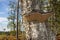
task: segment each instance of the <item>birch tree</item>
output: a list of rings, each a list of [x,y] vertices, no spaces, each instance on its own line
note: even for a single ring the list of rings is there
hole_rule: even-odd
[[[23,18],[23,26],[25,27],[26,37],[27,40],[55,40],[55,37],[53,34],[52,33],[51,29],[48,24],[48,22],[46,22],[47,20],[43,22],[41,22],[34,20],[30,22],[29,21],[25,21]],[[44,16],[42,15],[46,16],[46,14],[51,12],[52,10],[50,6],[51,6],[49,2],[49,0],[21,0],[22,12],[23,17],[26,15],[32,14],[32,13],[32,12],[36,12],[34,13],[33,14],[37,14],[35,13],[37,12],[41,14],[40,17],[41,15]],[[44,19],[43,17],[42,19]],[[53,36],[54,36],[53,38],[52,36]],[[48,19],[48,18],[47,17],[47,19]]]

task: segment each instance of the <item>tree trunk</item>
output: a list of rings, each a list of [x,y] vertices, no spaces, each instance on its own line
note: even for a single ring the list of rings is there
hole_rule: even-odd
[[[23,26],[25,26],[26,38],[28,40],[55,40],[55,36],[53,32],[51,31],[49,27],[46,26],[45,22],[41,23],[31,22],[30,23],[28,22]]]
[[[14,21],[13,19],[13,21],[13,30],[14,32],[16,27]]]
[[[25,28],[25,32],[26,32],[26,38],[27,40],[55,40],[55,36],[53,36],[53,33],[49,27],[49,26],[47,26],[47,24],[45,24],[45,22],[38,22],[38,21],[35,21],[35,22],[33,21],[32,22],[28,22],[28,21],[23,20],[23,24]],[[36,3],[36,5],[34,5],[34,4],[37,0],[33,0],[33,2],[31,0],[21,0],[21,5],[22,5],[22,14],[24,16],[23,14],[27,14],[28,15],[29,13],[31,13],[32,10],[32,8],[34,9],[33,7],[35,6],[36,7],[38,5],[38,6],[41,5],[39,3],[38,4]],[[37,10],[37,9],[40,10],[40,9],[38,9],[39,7],[34,10]],[[31,5],[33,3],[33,5]],[[32,2],[32,3],[31,3]],[[33,5],[34,5],[34,6]],[[32,7],[32,8],[31,8]]]

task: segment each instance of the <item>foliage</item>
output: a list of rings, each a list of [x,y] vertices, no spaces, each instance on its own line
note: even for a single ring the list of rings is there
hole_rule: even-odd
[[[9,5],[10,9],[9,13],[7,14],[9,14],[8,19],[9,21],[7,27],[10,28],[15,31],[16,27],[16,2],[14,1],[10,1]],[[20,14],[17,16],[19,17],[18,21],[18,25],[20,28]],[[19,28],[19,30],[20,30],[20,29]]]
[[[10,6],[10,9],[8,18],[9,22],[8,25],[9,29],[10,27],[14,29],[15,32],[15,26],[16,28],[15,24],[15,20],[16,18],[15,19],[16,13],[16,6],[15,2],[10,1],[9,8]]]
[[[52,22],[51,20],[49,21],[53,23],[52,24],[52,26],[51,26],[54,31],[56,32],[56,30],[58,34],[60,31],[60,1],[58,0],[53,0],[51,1],[53,8],[52,6],[54,14],[52,17]]]

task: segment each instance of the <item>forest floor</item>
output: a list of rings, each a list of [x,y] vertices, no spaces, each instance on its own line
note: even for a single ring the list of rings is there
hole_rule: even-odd
[[[8,35],[0,35],[0,40],[16,40],[16,36],[10,35],[6,36]],[[25,40],[26,39],[24,35],[19,35],[19,40]]]

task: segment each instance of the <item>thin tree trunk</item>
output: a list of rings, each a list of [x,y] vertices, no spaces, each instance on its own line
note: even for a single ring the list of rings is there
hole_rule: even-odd
[[[15,27],[16,27],[13,19],[13,31],[15,31]]]

